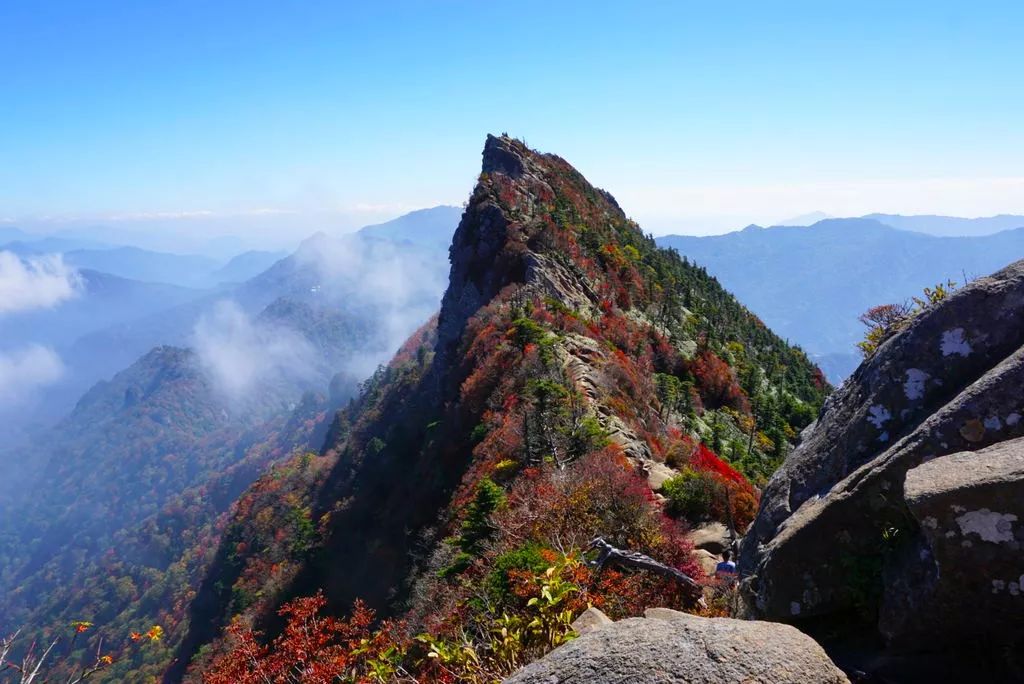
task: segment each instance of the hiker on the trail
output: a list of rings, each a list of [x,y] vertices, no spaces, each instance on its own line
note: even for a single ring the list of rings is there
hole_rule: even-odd
[[[731,552],[728,549],[722,552],[723,560],[716,565],[715,572],[715,576],[720,579],[736,580],[737,574],[736,564],[730,560],[731,556]]]

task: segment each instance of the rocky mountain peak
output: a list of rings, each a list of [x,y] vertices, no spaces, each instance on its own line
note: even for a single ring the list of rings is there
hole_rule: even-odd
[[[625,222],[625,216],[611,195],[595,188],[566,162],[557,156],[533,151],[522,142],[504,135],[500,137],[488,135],[482,155],[482,171],[453,239],[449,252],[451,267],[449,286],[443,299],[438,328],[438,350],[444,358],[458,340],[468,318],[508,285],[546,282],[550,294],[579,299],[586,286],[564,273],[556,274],[551,252],[564,243],[556,233],[567,232],[552,219],[553,210],[567,216],[582,217],[603,216]]]
[[[502,558],[537,552],[556,559],[569,548],[580,552],[595,535],[605,535],[686,575],[700,572],[681,536],[683,523],[667,516],[654,492],[686,468],[722,492],[708,513],[744,527],[757,505],[752,480],[789,447],[785,438],[810,422],[828,388],[806,356],[773,334],[702,269],[661,248],[621,211],[611,194],[597,189],[561,157],[535,152],[516,139],[491,136],[484,145],[481,172],[449,247],[450,273],[436,328],[428,324],[363,385],[362,397],[338,415],[324,445],[320,479],[306,480],[299,467],[291,487],[309,506],[309,519],[319,521],[308,551],[289,553],[291,560],[272,581],[282,590],[262,592],[263,571],[284,548],[267,537],[269,553],[256,543],[240,558],[229,541],[221,548],[226,562],[213,568],[193,607],[193,633],[179,653],[182,664],[228,622],[234,592],[266,596],[245,609],[248,615],[272,614],[281,599],[322,589],[330,611],[344,612],[358,599],[377,610],[444,633],[489,619],[471,599]],[[254,486],[255,499],[232,524],[239,538],[277,536],[279,484],[269,477]],[[629,607],[617,611],[620,618],[657,603],[687,604],[687,584],[636,576]],[[525,537],[488,524],[482,533],[467,532],[486,500],[508,500],[499,513]],[[528,523],[535,513],[561,510],[563,493],[591,513]],[[741,383],[777,408],[756,419]],[[493,598],[505,605],[513,596],[503,589]]]
[[[483,152],[482,172],[487,173],[502,173],[511,177],[516,178],[524,172],[526,165],[525,160],[532,152],[522,143],[505,135],[497,137],[488,133]]]

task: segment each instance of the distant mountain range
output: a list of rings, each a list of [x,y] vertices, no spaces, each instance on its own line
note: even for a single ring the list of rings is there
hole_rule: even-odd
[[[317,234],[304,241],[293,254],[249,250],[225,262],[204,256],[171,254],[132,247],[112,247],[73,236],[42,237],[9,227],[0,228],[0,240],[15,239],[0,248],[28,259],[62,250],[65,263],[78,268],[80,283],[75,295],[50,308],[6,314],[0,326],[0,354],[38,344],[57,353],[65,371],[41,393],[25,393],[18,406],[0,406],[0,439],[10,442],[18,434],[50,423],[73,407],[75,399],[100,379],[109,378],[157,345],[190,346],[199,320],[212,315],[222,299],[236,303],[242,316],[257,318],[265,308],[280,300],[274,313],[290,312],[309,322],[330,305],[347,312],[349,323],[318,324],[322,332],[333,327],[342,338],[352,332],[352,320],[368,321],[376,317],[373,341],[365,336],[355,348],[361,372],[368,373],[377,362],[386,358],[406,334],[436,309],[443,286],[448,243],[462,210],[456,207],[437,207],[416,212],[342,236]],[[327,369],[340,360],[323,340],[313,344],[317,351],[315,386],[324,386],[331,375]]]
[[[681,255],[705,267],[773,329],[806,349],[834,382],[842,379],[859,364],[859,355],[855,347],[864,330],[856,318],[872,305],[909,300],[925,287],[949,280],[959,282],[990,273],[1024,256],[1024,228],[976,237],[941,237],[895,228],[869,218],[823,220],[809,227],[751,227],[726,235],[703,237],[671,235],[658,238],[658,244],[677,249]]]
[[[938,215],[908,215],[873,213],[858,218],[874,220],[900,230],[916,232],[942,237],[969,237],[989,235],[1008,230],[1024,227],[1024,216],[1007,214],[988,217],[968,218]],[[778,222],[773,226],[810,226],[824,220],[839,218],[820,211],[815,211]]]
[[[277,261],[286,257],[289,253],[281,251],[267,251],[252,250],[236,255],[225,264],[212,273],[212,277],[219,283],[235,283],[244,281],[267,269]]]
[[[287,252],[248,251],[226,261],[195,254],[178,254],[147,250],[132,246],[114,247],[100,243],[56,237],[46,237],[38,240],[18,240],[0,244],[0,251],[12,252],[23,257],[59,253],[63,255],[65,263],[80,269],[89,269],[128,279],[196,288],[209,288],[225,282],[240,282],[254,276],[285,256]]]
[[[809,213],[797,216],[781,221],[773,225],[792,226],[809,226],[820,221],[832,218],[834,217],[824,212],[819,211],[815,211]]]
[[[1000,232],[1024,227],[1024,215],[999,215],[990,217],[970,218],[930,215],[912,215],[908,216],[887,214],[870,214],[862,218],[872,219],[898,229],[929,234],[942,237],[965,237],[990,235]]]

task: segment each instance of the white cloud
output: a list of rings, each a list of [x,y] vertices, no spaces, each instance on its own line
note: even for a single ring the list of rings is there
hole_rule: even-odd
[[[373,307],[377,338],[370,349],[353,350],[345,370],[361,377],[369,375],[379,363],[385,363],[408,337],[437,310],[448,276],[447,262],[435,260],[434,255],[416,250],[408,250],[386,241],[364,240],[356,236],[345,235],[333,238],[323,236],[307,243],[295,253],[298,261],[317,275],[326,292],[342,293],[338,306],[351,306],[345,299],[352,297],[361,307]]]
[[[212,312],[203,316],[198,322],[192,335],[192,345],[196,350],[203,366],[217,389],[232,402],[245,401],[271,383],[304,380],[308,381],[314,378],[315,354],[310,344],[294,331],[252,320],[236,303],[226,300],[218,303]]]
[[[54,382],[62,376],[65,368],[58,355],[51,349],[38,345],[31,345],[20,349],[7,352],[0,351],[0,407],[11,406],[28,398],[38,389]]]
[[[73,268],[65,264],[61,255],[55,254],[23,259],[9,251],[0,251],[0,314],[39,308],[48,308],[77,295],[81,284],[79,276]]]

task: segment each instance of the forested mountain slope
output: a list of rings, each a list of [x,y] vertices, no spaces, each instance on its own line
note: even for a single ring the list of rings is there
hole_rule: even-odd
[[[1024,257],[1024,228],[975,237],[941,237],[896,229],[872,219],[826,219],[808,227],[749,228],[736,232],[713,237],[665,236],[657,238],[660,245],[677,249],[682,254],[704,266],[776,331],[805,348],[837,382],[852,372],[861,359],[855,345],[865,332],[857,317],[875,305],[906,302],[926,288],[952,280],[960,284],[999,269],[1010,260]]]
[[[34,455],[46,463],[18,492],[5,496],[0,533],[0,611],[4,628],[23,626],[22,640],[44,639],[75,621],[86,620],[97,624],[110,649],[121,649],[131,631],[144,632],[155,623],[166,629],[167,641],[131,659],[120,659],[109,681],[146,681],[144,658],[162,668],[176,639],[192,587],[211,554],[219,529],[218,518],[247,486],[274,461],[307,448],[315,433],[319,442],[326,431],[326,400],[310,395],[291,410],[269,403],[244,418],[227,411],[191,350],[161,346],[109,381],[91,389]]]
[[[86,620],[100,626],[95,636],[115,648],[130,634],[160,623],[166,636],[159,645],[119,660],[106,674],[114,681],[144,681],[163,670],[186,628],[184,611],[218,543],[221,515],[270,464],[322,445],[331,413],[355,395],[357,380],[389,357],[414,328],[435,311],[443,289],[436,251],[363,236],[334,239],[319,234],[256,278],[233,289],[123,325],[124,338],[108,327],[84,352],[112,359],[164,334],[183,346],[157,346],[112,378],[94,385],[54,429],[36,434],[31,447],[7,449],[23,477],[3,498],[0,533],[0,628],[24,625],[23,637],[45,637],[74,621]]]
[[[213,681],[239,681],[238,630],[250,625],[278,631],[275,609],[290,598],[323,591],[328,610],[344,614],[358,598],[384,615],[404,617],[403,635],[426,629],[443,645],[460,633],[481,640],[497,615],[526,610],[521,575],[555,563],[575,582],[590,571],[573,560],[595,534],[699,575],[682,535],[687,519],[720,518],[739,528],[749,522],[757,503],[752,482],[762,482],[786,454],[791,439],[814,418],[829,387],[803,352],[784,343],[702,269],[653,244],[605,192],[595,188],[559,156],[537,153],[509,137],[487,138],[482,171],[450,248],[451,273],[439,317],[411,338],[395,358],[365,385],[360,399],[338,415],[316,461],[296,460],[260,480],[239,501],[210,571],[190,609],[190,631],[166,680],[179,681],[196,655],[191,677],[204,673]],[[686,604],[693,597],[672,579],[608,571],[582,596],[618,616],[638,613],[647,605]],[[440,675],[421,647],[400,647],[404,667],[423,668],[423,682]],[[513,666],[523,652],[499,664],[493,644],[470,644],[493,674]],[[707,491],[706,499],[690,499],[680,491]],[[663,485],[672,475],[676,496]],[[234,620],[230,638],[221,631]]]

